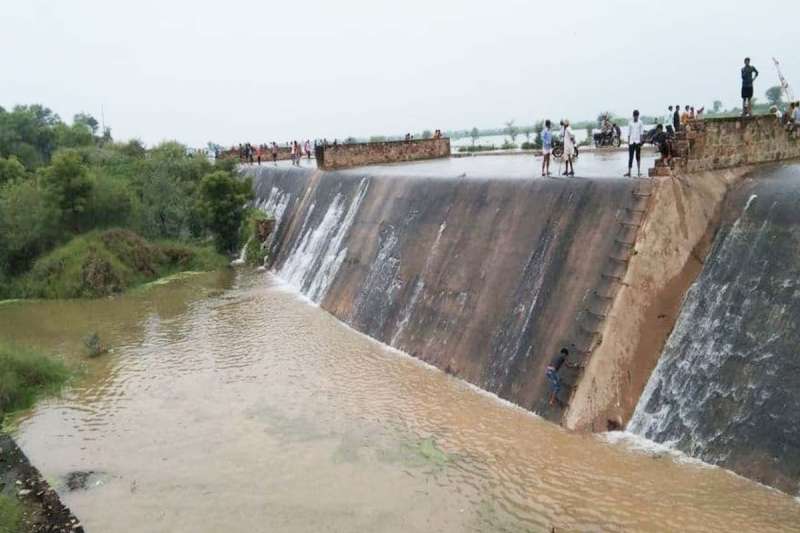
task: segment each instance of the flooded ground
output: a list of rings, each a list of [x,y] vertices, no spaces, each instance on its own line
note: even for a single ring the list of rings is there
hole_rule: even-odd
[[[682,462],[665,453],[634,451],[629,444],[608,442],[604,437],[569,433],[354,332],[318,308],[303,301],[269,274],[244,274],[237,278],[224,275],[199,275],[121,297],[96,301],[11,303],[0,305],[0,336],[52,349],[85,366],[85,373],[62,398],[46,401],[17,420],[16,437],[31,459],[54,484],[90,532],[335,531],[548,531],[771,531],[791,531],[800,521],[800,504],[792,498],[715,468]],[[80,354],[83,336],[93,329],[114,349],[112,354],[88,361]]]

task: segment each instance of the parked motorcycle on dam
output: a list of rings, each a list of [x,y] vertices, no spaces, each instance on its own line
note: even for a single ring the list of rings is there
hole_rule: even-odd
[[[615,125],[611,128],[594,134],[593,139],[595,147],[599,148],[608,146],[619,147],[621,146],[621,135],[620,128]]]
[[[554,138],[552,142],[552,156],[555,158],[561,158],[564,153],[564,148],[563,143],[559,138]],[[579,150],[577,144],[574,147],[574,159],[577,159]]]

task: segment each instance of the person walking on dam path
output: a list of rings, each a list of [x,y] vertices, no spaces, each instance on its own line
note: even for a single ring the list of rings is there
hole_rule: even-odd
[[[541,134],[542,138],[542,151],[543,155],[542,170],[542,177],[550,176],[550,161],[552,150],[552,143],[551,120],[546,120]]]
[[[567,361],[567,357],[569,356],[569,352],[566,348],[562,348],[559,354],[553,357],[550,363],[546,368],[545,374],[550,385],[551,393],[549,403],[550,407],[557,403],[560,407],[564,407],[564,403],[560,400],[558,396],[560,392],[562,384],[560,377],[558,373],[561,367],[565,365],[569,368],[577,368],[578,365]]]
[[[754,80],[758,77],[759,73],[755,67],[750,65],[750,58],[746,57],[744,60],[744,66],[741,70],[742,85],[741,94],[743,103],[742,106],[742,116],[752,116],[752,101],[754,86]]]
[[[565,169],[564,176],[575,176],[573,159],[575,154],[575,142],[574,135],[570,126],[570,121],[565,119],[563,122],[562,135],[563,148],[565,161]]]
[[[643,125],[639,118],[639,110],[633,110],[633,120],[630,124],[628,130],[628,139],[629,153],[628,170],[624,177],[631,177],[631,172],[633,160],[635,155],[637,167],[637,177],[641,177],[641,147],[643,135]]]

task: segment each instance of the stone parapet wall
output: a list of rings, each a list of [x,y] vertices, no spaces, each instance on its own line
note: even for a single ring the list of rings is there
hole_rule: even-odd
[[[678,173],[692,173],[731,168],[745,165],[778,161],[800,157],[800,140],[794,135],[787,131],[774,114],[754,117],[737,117],[715,118],[691,121],[687,126],[685,131],[679,133],[673,146],[676,157],[671,167]]]
[[[449,157],[451,152],[449,138],[435,139],[363,143],[317,146],[316,151],[317,164],[320,169],[331,170],[356,167],[360,166],[401,162]]]

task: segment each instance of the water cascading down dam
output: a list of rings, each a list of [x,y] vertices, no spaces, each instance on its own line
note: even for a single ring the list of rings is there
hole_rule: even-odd
[[[243,171],[253,177],[258,207],[276,216],[276,230],[270,238],[270,265],[278,276],[351,327],[569,428],[596,431],[625,429],[796,495],[800,478],[800,443],[795,345],[800,294],[796,290],[798,216],[794,216],[800,189],[800,166],[790,161],[776,167],[774,162],[800,157],[800,145],[772,117],[696,121],[677,141],[678,156],[669,167],[659,162],[651,179],[525,179],[498,173],[454,174],[447,164],[422,163],[328,171],[283,167],[250,167]],[[567,407],[551,406],[544,371],[551,358],[564,345],[583,369],[563,372]]]

